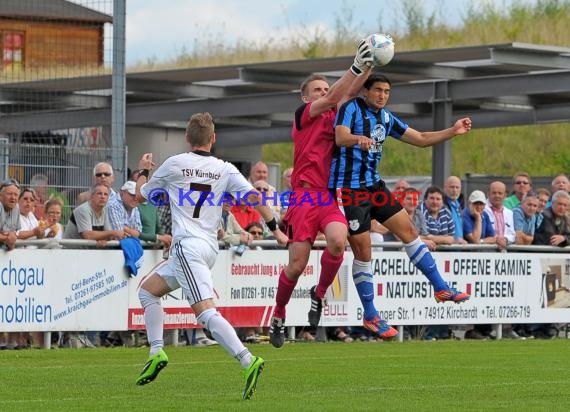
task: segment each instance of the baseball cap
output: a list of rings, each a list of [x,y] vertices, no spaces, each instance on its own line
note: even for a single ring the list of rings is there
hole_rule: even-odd
[[[133,181],[128,181],[124,183],[124,185],[120,189],[126,191],[132,195],[135,195],[136,193],[136,183]]]
[[[482,191],[478,190],[474,190],[470,195],[468,199],[470,203],[475,203],[477,202],[486,203],[487,200],[485,195]]]

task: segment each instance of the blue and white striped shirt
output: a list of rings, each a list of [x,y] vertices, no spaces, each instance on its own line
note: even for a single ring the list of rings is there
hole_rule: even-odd
[[[345,102],[338,111],[334,127],[341,125],[350,129],[350,134],[369,137],[375,141],[369,151],[362,151],[358,144],[351,147],[343,147],[335,146],[328,185],[330,189],[343,188],[351,188],[355,189],[372,186],[380,181],[380,176],[377,169],[382,156],[382,147],[387,135],[400,139],[409,126],[385,108],[376,112],[365,104],[362,98],[358,97]]]

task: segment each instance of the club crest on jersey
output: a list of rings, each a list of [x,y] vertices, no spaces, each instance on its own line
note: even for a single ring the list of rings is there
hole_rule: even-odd
[[[349,222],[349,226],[352,231],[355,231],[359,229],[360,225],[359,221],[356,219],[354,220],[350,220]]]
[[[374,143],[370,149],[369,152],[373,153],[377,153],[382,151],[382,145],[386,138],[386,130],[383,124],[377,124],[374,128],[374,129],[371,133],[370,137],[374,140]]]

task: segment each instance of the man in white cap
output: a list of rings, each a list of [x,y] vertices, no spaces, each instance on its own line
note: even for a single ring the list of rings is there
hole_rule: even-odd
[[[130,237],[139,237],[142,230],[142,225],[139,212],[137,207],[138,203],[136,196],[136,183],[132,181],[127,181],[121,188],[118,196],[113,199],[109,199],[107,206],[107,211],[111,225],[113,230],[122,230]]]
[[[470,195],[468,199],[469,206],[463,210],[463,230],[465,239],[470,243],[485,243],[492,244],[496,243],[496,234],[491,221],[488,215],[485,211],[485,208],[487,201],[485,194],[479,190],[475,190]]]

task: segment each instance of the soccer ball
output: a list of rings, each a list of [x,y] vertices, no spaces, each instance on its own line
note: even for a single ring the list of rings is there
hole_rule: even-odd
[[[395,45],[393,40],[390,35],[386,34],[375,33],[368,36],[366,40],[370,45],[372,49],[374,65],[377,66],[383,66],[388,64],[392,59],[394,55],[395,49],[394,50]]]

